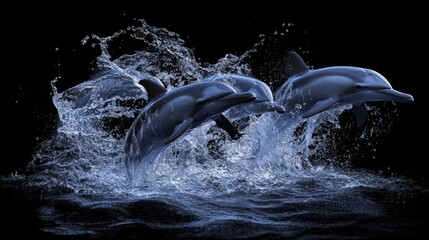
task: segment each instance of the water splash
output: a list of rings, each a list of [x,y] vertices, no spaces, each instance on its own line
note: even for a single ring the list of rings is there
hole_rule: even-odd
[[[146,103],[147,96],[144,89],[135,83],[144,76],[156,76],[170,89],[198,81],[204,74],[231,73],[251,75],[251,67],[248,60],[258,49],[252,49],[239,56],[228,54],[215,64],[202,66],[196,59],[179,35],[162,28],[151,27],[141,20],[141,26],[119,31],[107,37],[88,36],[82,41],[84,45],[90,40],[95,41],[102,51],[96,62],[102,72],[95,75],[88,81],[60,93],[55,88],[56,79],[52,82],[54,94],[53,100],[59,114],[60,125],[55,139],[48,141],[37,154],[32,166],[38,177],[51,181],[54,174],[58,174],[57,184],[67,179],[64,183],[76,192],[103,192],[105,188],[115,192],[127,185],[123,168],[123,136],[129,125]],[[287,120],[277,118],[274,113],[265,114],[259,118],[255,118],[242,132],[243,136],[237,141],[231,141],[211,123],[194,130],[187,136],[174,143],[151,165],[145,180],[136,186],[163,191],[163,189],[200,194],[217,194],[256,189],[268,189],[275,185],[287,184],[295,177],[304,175],[314,170],[309,159],[314,152],[329,152],[325,149],[330,143],[327,132],[315,137],[314,135],[323,123],[330,122],[333,128],[341,128],[336,118],[346,108],[341,108],[317,116],[308,120],[305,124],[305,129],[300,136],[296,136],[296,130],[302,123],[302,119],[294,118]],[[121,55],[113,60],[109,48],[117,42],[122,42],[124,37],[140,42],[140,49],[133,52]],[[385,131],[381,126],[377,126],[364,132]],[[49,177],[41,174],[41,169],[50,169]]]
[[[366,127],[345,154],[338,154],[341,148],[336,137],[351,129],[337,117],[348,110],[346,106],[320,114],[305,121],[294,117],[286,121],[271,113],[251,119],[248,126],[242,130],[240,140],[232,141],[212,123],[204,125],[170,145],[148,168],[144,181],[131,185],[126,179],[124,165],[123,141],[126,131],[135,117],[147,103],[147,95],[144,89],[135,83],[144,76],[158,77],[169,90],[197,81],[205,75],[221,73],[252,74],[252,67],[249,60],[264,42],[264,38],[252,49],[239,56],[228,54],[213,64],[201,64],[179,35],[163,28],[151,27],[141,20],[141,25],[116,32],[109,37],[87,36],[82,41],[83,45],[91,42],[101,49],[101,54],[97,59],[97,65],[103,71],[93,76],[90,80],[59,93],[54,85],[59,79],[52,80],[54,106],[58,109],[59,124],[56,135],[42,144],[29,165],[29,175],[19,177],[19,181],[25,181],[27,186],[50,192],[54,203],[45,205],[41,212],[41,218],[55,221],[61,228],[47,227],[45,231],[64,234],[98,233],[97,222],[82,226],[78,220],[71,224],[64,220],[69,212],[66,207],[57,207],[71,204],[79,219],[85,219],[87,209],[110,209],[107,218],[114,220],[118,210],[127,217],[119,217],[109,225],[113,229],[128,222],[159,228],[185,228],[194,229],[200,226],[213,226],[241,222],[277,229],[295,224],[293,214],[309,215],[305,208],[315,204],[327,204],[327,211],[335,205],[341,207],[340,213],[370,216],[379,211],[376,203],[370,202],[370,211],[357,207],[348,211],[345,205],[354,202],[345,195],[360,189],[384,189],[395,192],[403,186],[403,180],[387,178],[360,170],[354,170],[346,167],[363,145],[368,146],[373,140],[387,133],[396,113],[383,117],[377,106],[370,110],[370,120],[384,118],[384,121],[374,121]],[[126,53],[110,49],[117,44],[124,44],[124,39],[131,39],[139,49]],[[166,217],[149,221],[150,210],[147,206],[173,212]],[[344,197],[346,203],[338,202],[336,197]],[[307,202],[301,207],[292,207],[303,201]],[[327,214],[321,209],[314,212],[321,215]],[[172,216],[177,220],[170,222],[165,220]],[[65,196],[55,195],[60,192],[70,194]],[[69,232],[61,232],[65,224]],[[356,196],[363,198],[358,190]],[[138,220],[138,214],[142,215],[142,220]],[[347,164],[334,164],[343,161]],[[274,209],[283,209],[276,213]]]

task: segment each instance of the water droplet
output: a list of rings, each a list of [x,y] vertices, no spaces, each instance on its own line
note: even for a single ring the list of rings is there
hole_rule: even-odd
[[[303,107],[299,104],[296,104],[295,107],[297,109],[301,109]]]

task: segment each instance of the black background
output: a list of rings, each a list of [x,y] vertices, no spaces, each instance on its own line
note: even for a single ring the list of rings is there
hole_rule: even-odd
[[[50,97],[51,90],[50,81],[57,75],[63,76],[60,86],[69,87],[88,79],[91,73],[90,63],[97,51],[81,45],[82,38],[86,35],[94,34],[106,36],[135,22],[133,18],[143,18],[151,25],[166,28],[181,35],[190,47],[194,48],[196,56],[208,62],[214,62],[227,53],[240,53],[252,47],[260,34],[271,34],[280,28],[282,23],[294,22],[296,29],[307,32],[291,44],[291,49],[303,42],[309,46],[308,60],[317,68],[335,65],[359,66],[377,70],[389,80],[394,88],[413,95],[416,101],[412,104],[398,104],[399,118],[388,137],[381,145],[374,161],[379,161],[391,166],[394,172],[405,174],[417,179],[426,178],[427,123],[425,119],[427,103],[428,39],[425,35],[428,28],[422,6],[385,5],[378,8],[362,3],[355,5],[309,6],[260,6],[234,7],[214,2],[208,2],[203,6],[172,6],[165,3],[158,6],[134,6],[102,5],[91,7],[85,5],[53,6],[22,6],[6,9],[12,16],[3,20],[2,38],[3,42],[2,85],[3,110],[2,118],[4,149],[0,164],[0,173],[4,174],[25,169],[25,165],[29,161],[38,141],[51,133],[54,125],[54,108]],[[55,66],[60,61],[61,67]]]

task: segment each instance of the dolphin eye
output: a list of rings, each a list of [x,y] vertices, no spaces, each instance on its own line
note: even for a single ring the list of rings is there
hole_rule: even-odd
[[[359,90],[363,88],[362,85],[357,84],[353,87],[358,90]]]

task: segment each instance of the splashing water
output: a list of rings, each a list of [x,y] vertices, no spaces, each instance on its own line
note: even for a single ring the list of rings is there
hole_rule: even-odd
[[[205,74],[228,73],[252,75],[252,68],[248,60],[258,49],[252,49],[239,56],[228,54],[216,63],[203,66],[196,58],[177,33],[147,25],[143,20],[140,27],[131,27],[107,37],[88,36],[81,42],[96,41],[101,50],[97,65],[103,70],[88,81],[59,93],[55,86],[56,78],[52,83],[54,93],[53,99],[59,118],[57,134],[42,144],[29,166],[31,174],[8,178],[10,182],[23,181],[26,187],[44,190],[47,201],[40,210],[42,220],[54,222],[42,230],[55,234],[100,236],[106,231],[119,236],[136,231],[164,234],[174,233],[184,237],[194,236],[237,237],[268,236],[272,234],[285,237],[298,236],[312,230],[315,235],[328,233],[316,230],[329,228],[341,230],[365,229],[367,236],[389,234],[392,227],[401,229],[401,225],[385,213],[387,207],[377,200],[378,194],[394,203],[407,187],[406,180],[399,178],[386,178],[374,173],[346,167],[361,145],[372,145],[372,140],[387,133],[392,123],[392,112],[386,119],[375,105],[369,115],[385,119],[368,125],[360,135],[356,145],[348,146],[348,154],[338,155],[335,136],[345,132],[338,116],[348,108],[344,107],[320,114],[305,121],[297,118],[280,118],[271,113],[252,118],[249,125],[242,130],[240,140],[232,141],[212,123],[201,126],[172,144],[154,160],[148,168],[143,181],[132,184],[126,180],[124,165],[123,140],[127,129],[146,103],[147,95],[145,89],[136,84],[144,76],[158,77],[168,89],[199,81]],[[113,60],[109,50],[116,40],[127,37],[139,43],[140,49],[130,54],[123,54]],[[376,221],[385,223],[385,228],[372,229]],[[340,237],[345,235],[329,233],[328,236]]]

